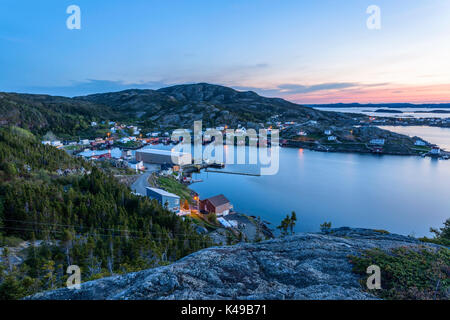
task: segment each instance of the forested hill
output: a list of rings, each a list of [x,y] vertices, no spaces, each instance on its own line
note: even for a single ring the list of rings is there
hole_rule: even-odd
[[[71,157],[64,152],[42,144],[28,131],[16,127],[0,128],[0,299],[18,298],[32,293],[62,286],[66,280],[66,269],[69,264],[81,266],[83,280],[94,279],[108,275],[133,271],[168,263],[209,245],[209,240],[195,232],[192,224],[167,211],[154,201],[133,195],[128,188],[100,169],[80,159]],[[19,246],[26,249],[20,252],[22,263],[18,263],[18,257],[4,246],[12,248]],[[61,175],[59,169],[70,169],[70,175]]]
[[[111,108],[103,105],[97,105],[93,103],[69,98],[45,95],[18,94],[16,93],[4,93],[0,92],[0,125],[11,125],[18,126],[30,130],[34,133],[39,134],[44,134],[48,131],[52,131],[55,133],[71,136],[77,135],[84,130],[88,129],[92,121],[98,121],[104,119],[119,117]]]

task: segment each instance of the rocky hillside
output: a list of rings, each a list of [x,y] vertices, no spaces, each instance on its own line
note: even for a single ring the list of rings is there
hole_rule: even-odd
[[[258,127],[259,123],[265,123],[270,120],[283,121],[296,121],[317,120],[324,123],[335,124],[350,122],[353,117],[363,118],[365,116],[321,111],[289,102],[278,98],[267,98],[250,91],[242,92],[223,86],[201,83],[197,84],[180,85],[154,90],[143,90],[133,89],[117,92],[95,94],[72,98],[44,95],[8,93],[0,93],[0,125],[16,125],[40,134],[51,130],[56,133],[76,136],[88,129],[91,121],[108,120],[121,120],[128,121],[139,120],[144,127],[151,128],[171,129],[192,127],[194,120],[203,120],[205,126],[218,126],[226,124],[232,127],[236,127],[238,123],[248,127]]]
[[[205,126],[221,125],[226,124],[234,128],[238,123],[251,127],[259,123],[268,121],[272,117],[278,115],[278,120],[289,121],[316,120],[329,121],[348,121],[353,115],[320,111],[307,107],[292,103],[282,99],[262,97],[251,91],[243,92],[222,86],[203,83],[198,84],[178,85],[157,90],[140,90],[134,89],[118,92],[90,95],[76,98],[74,99],[110,106],[116,111],[144,120],[149,120],[164,127],[191,127],[194,120],[203,120]]]
[[[35,295],[30,299],[375,299],[372,295],[362,290],[357,277],[353,272],[348,256],[360,254],[363,250],[377,247],[386,250],[404,246],[414,248],[424,244],[413,238],[365,229],[340,228],[333,230],[332,235],[309,233],[271,240],[255,244],[243,244],[205,249],[192,254],[171,265],[84,283],[80,290],[61,289]],[[431,249],[436,245],[428,244]]]

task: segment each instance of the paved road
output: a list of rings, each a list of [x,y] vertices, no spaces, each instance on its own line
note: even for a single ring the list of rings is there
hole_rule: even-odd
[[[157,166],[147,165],[146,166],[146,171],[142,174],[140,176],[131,186],[131,190],[135,192],[144,196],[146,195],[146,187],[149,187],[148,178],[151,174],[159,169]]]

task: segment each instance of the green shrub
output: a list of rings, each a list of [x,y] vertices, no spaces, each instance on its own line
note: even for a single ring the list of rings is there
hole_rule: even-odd
[[[425,237],[418,239],[424,242],[429,242],[439,244],[446,246],[450,246],[450,219],[447,219],[444,223],[444,227],[440,228],[439,230],[434,228],[430,228],[430,232],[434,233],[435,237],[430,239],[430,238]]]
[[[321,232],[328,233],[330,231],[332,224],[331,222],[324,222],[324,223],[320,225],[320,228]]]
[[[364,276],[361,280],[361,284],[365,288],[368,275],[366,272],[368,266],[373,265],[379,266],[381,270],[381,290],[370,290],[371,293],[381,298],[386,299],[449,299],[450,273],[450,250],[446,248],[442,248],[434,250],[422,248],[416,249],[402,247],[386,252],[379,249],[366,250],[361,256],[350,256],[350,261],[353,265],[353,272]]]

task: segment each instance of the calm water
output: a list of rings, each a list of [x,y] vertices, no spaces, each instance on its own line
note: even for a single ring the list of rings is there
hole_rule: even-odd
[[[332,153],[323,153],[299,149],[280,148],[280,168],[278,174],[271,176],[247,176],[218,173],[198,173],[194,178],[202,178],[203,182],[193,184],[192,189],[198,192],[202,198],[222,193],[232,202],[236,210],[244,213],[261,216],[265,220],[271,222],[274,228],[284,216],[294,210],[298,216],[297,231],[316,231],[324,221],[331,221],[334,227],[342,226],[376,228],[407,235],[412,234],[418,236],[429,235],[429,227],[440,227],[445,220],[450,217],[450,161],[442,161],[416,157],[386,156]],[[237,170],[231,166],[224,170]]]
[[[398,110],[403,112],[401,113],[385,113],[375,112],[376,110],[381,109],[390,109],[386,107],[366,107],[344,108],[326,108],[316,107],[316,109],[327,111],[339,112],[350,113],[359,113],[364,114],[368,116],[391,117],[403,117],[426,118],[450,118],[450,113],[433,113],[429,112],[423,113],[416,113],[413,111],[423,111],[440,110],[449,111],[449,108],[402,108],[398,109],[392,108],[392,110]]]

